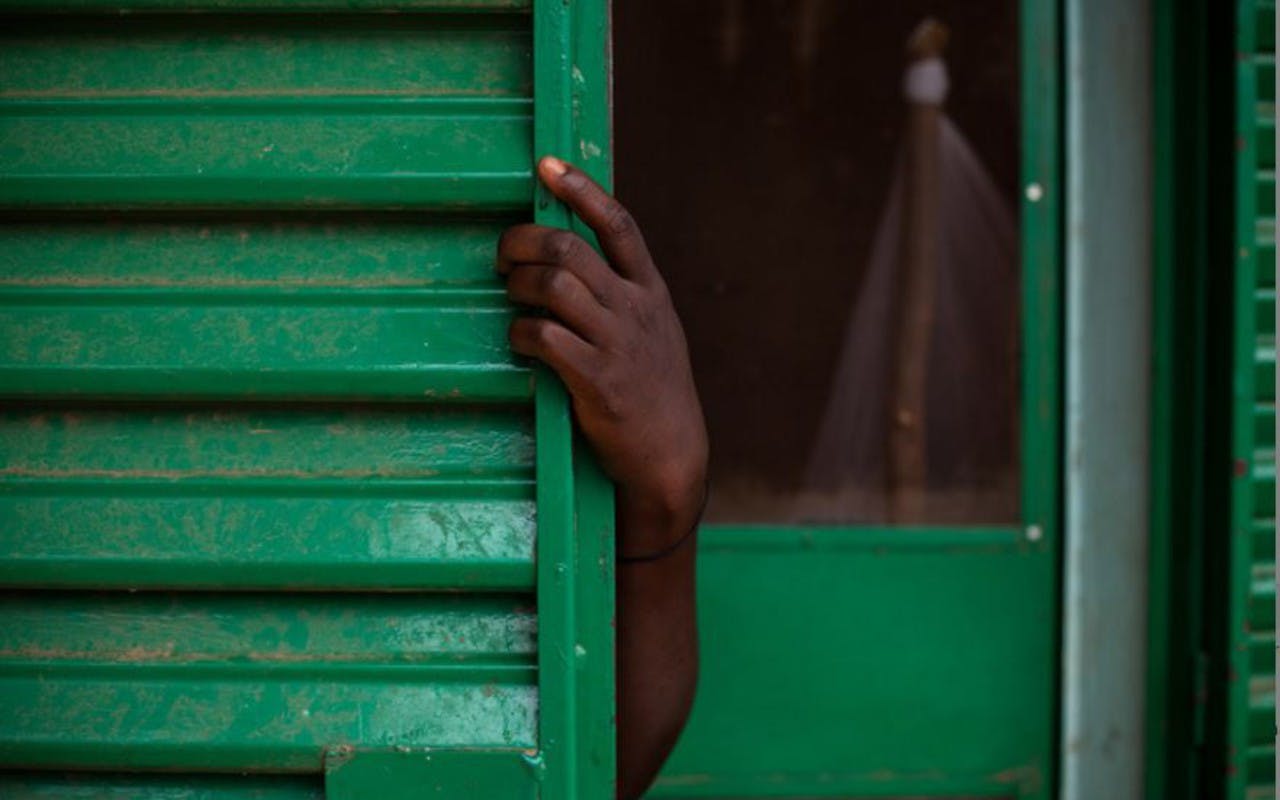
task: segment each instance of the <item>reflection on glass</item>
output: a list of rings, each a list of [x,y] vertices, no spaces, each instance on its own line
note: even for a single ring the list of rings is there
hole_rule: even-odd
[[[682,14],[680,27],[649,5],[619,14],[618,186],[640,220],[684,318],[713,441],[711,522],[806,524],[976,524],[1015,521],[1018,511],[1018,418],[1019,266],[1014,195],[1017,175],[1016,26],[1013,4],[929,4],[948,24],[922,23],[925,5],[855,16],[841,3],[747,4],[729,1]],[[664,57],[656,62],[625,49],[645,29]]]

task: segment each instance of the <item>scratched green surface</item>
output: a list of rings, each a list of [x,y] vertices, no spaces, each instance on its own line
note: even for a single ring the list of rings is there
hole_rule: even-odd
[[[38,0],[0,3],[0,658],[0,796],[20,798],[365,798],[472,793],[604,799],[613,780],[611,490],[573,441],[565,397],[555,382],[511,355],[505,337],[512,314],[491,264],[499,232],[531,217],[567,224],[562,208],[534,201],[534,146],[571,151],[591,137],[593,172],[607,176],[607,31],[605,5],[495,0]],[[574,65],[593,71],[570,85]]]
[[[221,588],[253,586],[532,589],[534,552],[533,431],[527,413],[453,409],[433,412],[409,406],[314,409],[165,405],[102,409],[12,407],[0,416],[0,459],[5,465],[0,491],[0,546],[6,554],[0,572],[8,586]]]
[[[491,220],[443,219],[427,226],[417,217],[389,215],[348,218],[335,213],[314,219],[249,217],[147,217],[91,222],[80,216],[57,222],[13,219],[0,223],[0,390],[9,395],[79,394],[153,397],[168,391],[187,397],[316,396],[417,400],[425,396],[448,399],[519,399],[531,396],[531,373],[513,359],[505,340],[511,315],[491,266],[495,239],[517,211]]]
[[[192,26],[190,17],[163,14],[138,20],[123,16],[55,18],[34,16],[16,18],[0,35],[0,74],[6,76],[0,96],[6,99],[79,99],[87,104],[106,99],[248,99],[269,97],[290,100],[309,97],[498,98],[527,99],[531,93],[531,34],[526,16],[329,14],[324,15],[214,16]]]

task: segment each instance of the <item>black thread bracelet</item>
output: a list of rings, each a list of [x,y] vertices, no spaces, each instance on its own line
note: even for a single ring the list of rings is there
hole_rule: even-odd
[[[625,564],[647,563],[659,560],[674,553],[691,538],[699,525],[696,522],[692,527],[675,542],[653,553],[634,556],[618,555],[618,563]]]
[[[709,480],[704,489],[704,496],[698,513],[692,526],[676,541],[652,553],[633,556],[619,554],[617,560],[621,564],[627,564],[648,563],[660,560],[672,554],[678,550],[691,539],[697,530],[707,505],[709,497]]]

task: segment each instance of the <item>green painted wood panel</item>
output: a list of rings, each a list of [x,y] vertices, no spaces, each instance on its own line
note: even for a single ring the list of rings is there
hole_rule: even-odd
[[[943,531],[927,536],[895,529],[811,531],[804,537],[787,531],[708,528],[702,531],[699,578],[703,669],[693,719],[653,796],[674,798],[1017,797],[1051,796],[1047,713],[1033,701],[1052,689],[1053,654],[1046,641],[1052,613],[1035,550],[1006,531]]]
[[[510,354],[505,333],[513,314],[492,265],[498,234],[525,219],[569,226],[567,211],[533,186],[534,156],[557,151],[609,180],[607,6],[502,0],[215,0],[44,2],[0,2],[0,510],[0,795],[7,797],[292,798],[445,795],[611,798],[613,777],[612,492],[573,433],[566,396],[553,376]]]
[[[1235,17],[1235,123],[1234,286],[1231,316],[1234,332],[1232,363],[1230,451],[1234,466],[1229,497],[1228,667],[1225,796],[1234,800],[1275,797],[1275,668],[1276,624],[1275,515],[1276,511],[1275,372],[1275,38],[1275,4],[1269,0],[1238,0]]]

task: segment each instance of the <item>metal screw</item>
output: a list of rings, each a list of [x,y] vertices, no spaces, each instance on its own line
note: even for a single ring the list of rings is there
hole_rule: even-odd
[[[1027,185],[1025,192],[1027,199],[1033,203],[1039,202],[1043,196],[1043,187],[1038,183],[1033,182]]]

